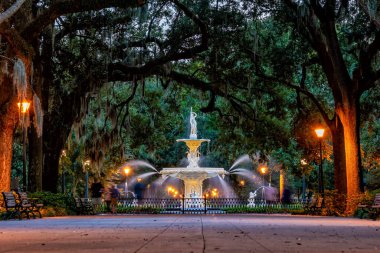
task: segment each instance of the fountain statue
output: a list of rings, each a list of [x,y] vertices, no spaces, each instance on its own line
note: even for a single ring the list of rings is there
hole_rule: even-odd
[[[255,192],[250,192],[249,195],[248,202],[247,206],[250,207],[254,207],[256,206],[255,202],[255,198],[257,195],[257,193]]]
[[[204,179],[215,177],[219,175],[223,177],[229,173],[222,168],[213,168],[199,167],[200,152],[198,150],[201,144],[205,142],[210,142],[210,139],[197,139],[197,125],[196,118],[197,114],[193,112],[191,107],[190,116],[190,123],[191,127],[189,139],[178,139],[177,142],[183,142],[188,146],[187,158],[189,163],[186,168],[182,167],[178,168],[163,168],[159,173],[164,176],[168,176],[176,178],[183,180],[184,184],[184,198],[198,198],[203,196],[202,186]]]
[[[197,124],[195,119],[197,115],[196,113],[192,111],[192,107],[191,106],[190,119],[191,130],[190,133],[190,139],[197,139]]]

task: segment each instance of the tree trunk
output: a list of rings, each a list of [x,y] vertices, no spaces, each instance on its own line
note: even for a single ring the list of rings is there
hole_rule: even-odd
[[[337,106],[336,111],[342,123],[344,131],[344,139],[345,155],[347,187],[347,195],[348,205],[346,209],[347,213],[352,213],[354,207],[351,201],[357,197],[361,192],[361,186],[360,157],[359,124],[359,99],[354,97],[350,97],[345,99],[346,102],[341,106]]]
[[[18,119],[18,112],[16,102],[13,98],[9,103],[3,104],[0,108],[0,115],[1,113],[0,122],[0,182],[0,192],[6,191],[10,191],[11,173],[12,149],[14,130],[16,126]]]
[[[338,116],[336,116],[334,121],[330,127],[332,134],[333,151],[334,159],[334,184],[335,188],[339,193],[343,194],[347,194],[346,168],[345,146],[344,143],[344,133],[343,126]]]
[[[52,192],[56,193],[57,191],[58,179],[59,156],[60,151],[57,152],[51,151],[47,152],[44,152],[44,161],[43,182],[43,190]]]
[[[28,190],[32,192],[41,191],[42,189],[42,170],[43,166],[42,162],[43,160],[42,145],[42,137],[38,137],[35,129],[32,123],[29,133],[29,177]]]
[[[44,154],[43,161],[43,189],[47,191],[57,192],[58,181],[59,175],[59,161],[62,150],[69,135],[72,123],[71,121],[71,125],[65,124],[65,120],[63,114],[63,110],[72,109],[69,107],[64,108],[65,107],[58,107],[61,111],[53,109],[52,111],[45,115],[44,119],[43,134],[44,138],[43,142],[43,150]]]
[[[49,88],[53,79],[52,68],[52,38],[51,36],[52,32],[51,27],[47,27],[44,31],[43,36],[42,45],[39,40],[34,42],[34,48],[36,52],[40,52],[38,49],[42,47],[41,55],[37,55],[34,60],[34,90],[41,101],[41,105],[44,112],[48,112]],[[43,136],[38,137],[34,127],[32,125],[29,137],[29,150],[30,158],[29,156],[30,166],[30,191],[41,191],[43,188],[43,169],[44,165],[43,156]]]

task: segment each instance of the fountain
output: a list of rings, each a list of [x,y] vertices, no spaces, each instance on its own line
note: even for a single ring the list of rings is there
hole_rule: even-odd
[[[198,150],[202,143],[211,141],[208,139],[197,139],[197,130],[196,113],[192,111],[191,107],[190,117],[190,121],[191,129],[189,139],[178,139],[177,142],[184,142],[187,146],[189,150],[187,153],[187,158],[189,162],[188,167],[168,168],[163,168],[159,173],[164,176],[168,176],[180,179],[184,182],[184,198],[202,198],[203,196],[202,184],[205,179],[221,176],[222,178],[229,173],[222,168],[217,168],[199,167],[198,163],[200,158],[200,153]]]
[[[161,187],[165,181],[171,184],[168,188],[168,194],[174,189],[179,189],[180,187],[178,183],[183,182],[184,186],[184,192],[179,192],[175,191],[174,197],[177,202],[172,202],[165,200],[163,206],[174,203],[183,210],[206,210],[207,206],[207,200],[212,202],[212,198],[217,198],[222,197],[228,199],[234,199],[238,198],[232,187],[224,180],[225,175],[235,175],[246,178],[248,182],[252,182],[256,185],[263,185],[249,195],[247,207],[255,208],[258,205],[278,201],[276,189],[270,186],[265,186],[263,181],[258,180],[258,177],[252,169],[252,161],[248,155],[244,155],[238,158],[228,170],[221,168],[199,167],[200,155],[199,149],[203,143],[209,143],[210,139],[198,139],[197,130],[197,124],[196,120],[197,114],[190,109],[190,126],[191,124],[190,134],[188,139],[177,139],[176,142],[184,142],[188,149],[186,156],[188,163],[187,167],[164,168],[158,172],[153,166],[146,162],[137,160],[128,161],[121,167],[130,166],[135,168],[140,167],[148,168],[152,171],[137,175],[140,178],[145,179],[159,173],[162,176],[151,183],[155,197],[162,198],[162,194],[166,194],[165,190],[160,189],[157,195],[157,188]],[[203,192],[203,183],[207,178],[212,186],[217,185],[221,186],[220,194],[209,194],[211,199],[206,198],[208,189]],[[132,178],[129,183],[134,184],[136,180]],[[173,184],[177,184],[177,187],[173,187]],[[177,198],[183,197],[182,201]]]

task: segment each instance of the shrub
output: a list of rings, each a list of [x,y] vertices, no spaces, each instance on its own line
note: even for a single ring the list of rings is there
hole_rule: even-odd
[[[67,207],[68,200],[68,196],[65,195],[60,193],[42,192],[37,192],[33,193],[29,193],[28,196],[32,198],[37,198],[41,200],[43,202],[44,206],[58,207],[65,208]]]
[[[132,206],[126,207],[122,206],[118,206],[117,208],[117,212],[119,213],[123,213],[140,214],[158,214],[164,210],[160,208],[150,207],[138,206],[136,207]]]
[[[65,216],[68,215],[66,209],[66,208],[59,207],[55,207],[47,206],[49,207],[44,207],[41,211],[42,216],[47,217],[61,216]]]
[[[31,193],[27,195],[31,198],[38,198],[44,205],[44,206],[41,210],[42,215],[45,216],[51,217],[52,216],[64,216],[66,215],[75,213],[75,202],[73,207],[72,202],[72,198],[66,195],[61,193],[41,192],[34,192],[36,193]]]

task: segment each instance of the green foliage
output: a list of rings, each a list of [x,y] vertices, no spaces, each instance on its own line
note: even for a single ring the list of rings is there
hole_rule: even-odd
[[[286,213],[301,212],[302,210],[302,205],[298,204],[293,204],[285,205],[279,204],[275,204],[273,205],[266,205],[262,206],[258,205],[254,207],[243,206],[237,207],[225,208],[221,209],[227,213]]]
[[[69,197],[66,195],[60,193],[42,192],[33,192],[35,193],[30,193],[29,192],[28,197],[32,198],[36,198],[44,204],[44,207],[48,207],[67,208],[67,204],[69,200]]]
[[[136,214],[158,214],[165,210],[162,210],[164,209],[153,207],[143,207],[145,206],[130,207],[118,206],[117,209],[117,213]]]
[[[12,146],[12,173],[11,178],[15,178],[16,177],[22,178],[23,169],[22,144],[21,142],[15,141]]]

